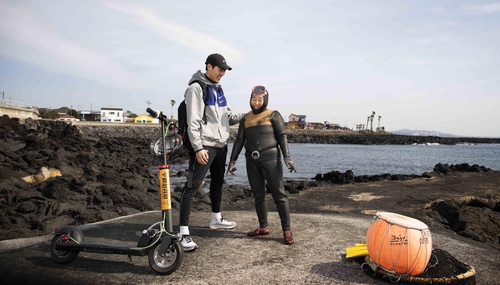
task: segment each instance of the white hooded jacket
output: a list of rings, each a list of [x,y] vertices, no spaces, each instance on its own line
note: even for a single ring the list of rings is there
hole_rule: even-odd
[[[203,149],[203,146],[208,146],[220,148],[226,146],[230,133],[230,125],[238,124],[241,119],[245,114],[243,113],[237,114],[233,114],[221,89],[219,84],[211,82],[199,69],[192,77],[189,82],[189,87],[185,90],[185,95],[187,122],[188,127],[187,130],[192,146],[195,152]],[[192,84],[193,81],[201,81],[207,85],[207,98],[203,102],[203,92],[201,86],[197,83]]]

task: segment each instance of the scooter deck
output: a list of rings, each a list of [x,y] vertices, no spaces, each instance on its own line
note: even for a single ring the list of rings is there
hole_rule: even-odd
[[[148,254],[148,248],[138,248],[116,245],[105,244],[91,243],[83,243],[79,244],[70,242],[57,242],[55,249],[58,250],[66,250],[81,251],[95,253],[101,253],[110,254],[108,253],[117,254],[121,254],[139,256],[143,256]]]

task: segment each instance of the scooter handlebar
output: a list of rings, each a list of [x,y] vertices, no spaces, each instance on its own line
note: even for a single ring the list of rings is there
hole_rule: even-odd
[[[157,118],[158,116],[158,112],[148,107],[146,110],[153,118]]]

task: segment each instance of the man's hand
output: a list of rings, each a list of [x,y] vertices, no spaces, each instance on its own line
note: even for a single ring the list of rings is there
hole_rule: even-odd
[[[294,164],[289,157],[286,157],[284,160],[286,165],[290,171],[290,172],[294,171],[292,172],[297,172],[296,168],[295,168]]]
[[[234,171],[238,170],[235,167],[235,163],[237,162],[233,161],[230,161],[228,165],[227,172],[226,171],[226,176],[230,173],[234,175]]]
[[[209,158],[208,151],[207,151],[204,149],[202,149],[195,153],[196,157],[196,159],[201,165],[205,165],[208,164]]]

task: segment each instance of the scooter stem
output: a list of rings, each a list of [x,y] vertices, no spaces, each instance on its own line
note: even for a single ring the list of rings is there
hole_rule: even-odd
[[[172,221],[171,206],[171,200],[170,183],[169,170],[170,166],[167,164],[162,165],[158,166],[159,170],[160,194],[160,200],[162,212],[163,220],[167,232],[172,233],[173,231]]]
[[[172,233],[173,231],[171,205],[170,181],[169,172],[170,167],[168,163],[168,159],[165,148],[166,144],[166,124],[165,120],[166,118],[160,111],[159,119],[161,123],[161,134],[163,150],[162,152],[164,164],[159,166],[160,197],[161,206],[163,219],[167,232]]]

